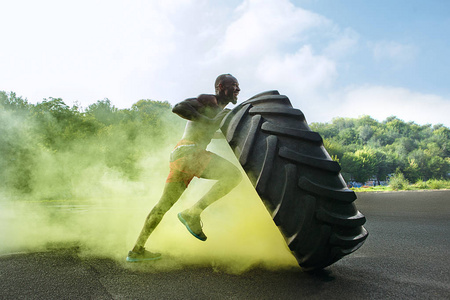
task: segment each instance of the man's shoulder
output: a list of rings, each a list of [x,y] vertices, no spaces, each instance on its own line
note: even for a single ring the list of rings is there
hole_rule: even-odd
[[[216,96],[211,94],[202,94],[197,97],[197,101],[201,104],[205,106],[210,106],[215,107],[213,106],[218,106],[218,102]]]

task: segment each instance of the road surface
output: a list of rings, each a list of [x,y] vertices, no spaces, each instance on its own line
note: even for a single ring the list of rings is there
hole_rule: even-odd
[[[263,269],[256,269],[237,275],[214,271],[211,267],[193,267],[167,272],[152,272],[143,265],[122,264],[108,259],[79,257],[76,247],[37,253],[21,253],[2,255],[0,259],[0,299],[450,299],[450,190],[440,191],[358,193],[357,208],[367,216],[366,227],[370,235],[362,248],[322,271],[315,274],[304,273],[299,268],[274,272]]]

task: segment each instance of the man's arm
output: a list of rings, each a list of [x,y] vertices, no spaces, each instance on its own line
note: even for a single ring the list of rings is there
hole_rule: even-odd
[[[196,98],[190,98],[178,103],[173,107],[172,112],[185,119],[193,121],[202,121],[200,120],[208,121],[209,118],[199,113],[198,110],[200,108],[201,104],[198,102]]]
[[[183,101],[177,104],[173,107],[172,111],[181,117],[188,120],[209,123],[207,124],[212,124],[217,122],[216,118],[214,118],[220,110],[216,98],[212,95],[201,95],[197,98],[190,98]]]

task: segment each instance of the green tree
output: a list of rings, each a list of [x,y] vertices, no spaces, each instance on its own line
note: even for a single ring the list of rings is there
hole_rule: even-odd
[[[78,111],[78,107],[74,106],[72,108],[65,104],[61,98],[51,98],[51,97],[33,107],[33,118],[37,125],[35,128],[42,137],[46,147],[56,150],[67,148],[71,146],[71,142],[77,139],[81,139],[94,134],[97,130],[97,126],[95,122],[86,118]]]
[[[339,131],[337,127],[333,124],[323,123],[311,123],[310,126],[311,130],[315,131],[320,133],[320,134],[324,140],[330,139],[338,135]]]
[[[377,158],[375,153],[372,149],[366,148],[358,150],[355,153],[349,152],[344,153],[342,160],[343,168],[343,172],[348,173],[358,182],[364,183],[377,173],[376,167],[377,163],[376,158]]]
[[[342,130],[341,130],[338,135],[338,138],[344,146],[345,145],[356,144],[358,139],[357,134],[357,132],[352,128],[347,128]]]
[[[441,124],[437,124],[439,125],[434,126],[431,134],[429,140],[433,141],[438,147],[442,151],[440,156],[443,158],[448,157],[450,156],[450,129],[445,127]]]
[[[0,107],[1,107],[6,110],[14,111],[19,112],[27,112],[31,106],[32,105],[28,103],[27,99],[23,99],[22,97],[18,97],[17,98],[16,93],[12,92],[8,94],[4,91],[0,91]]]
[[[393,161],[394,161],[393,157],[390,155],[381,150],[378,149],[374,150],[375,162],[375,174],[379,185],[381,181],[385,181],[389,174],[393,173],[394,169],[393,167],[394,165]]]
[[[85,112],[87,116],[91,116],[97,121],[101,123],[106,126],[110,125],[114,123],[119,123],[120,121],[117,108],[111,104],[111,101],[106,98],[103,100],[98,100],[96,103],[89,105]]]
[[[364,125],[358,128],[359,138],[360,139],[362,144],[368,144],[366,143],[370,140],[374,133],[374,131],[372,127],[368,125]]]
[[[338,159],[339,160],[343,157],[345,150],[344,146],[340,144],[340,143],[333,139],[325,139],[323,140],[324,146],[331,157],[334,157]]]
[[[31,129],[24,116],[14,114],[14,111],[4,110],[0,109],[0,190],[5,189],[10,189],[21,192],[31,192],[31,180],[35,158],[34,154],[38,139],[30,133]]]

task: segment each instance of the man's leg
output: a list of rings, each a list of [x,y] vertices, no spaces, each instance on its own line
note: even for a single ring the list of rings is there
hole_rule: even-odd
[[[227,194],[239,184],[242,178],[241,173],[237,167],[227,160],[215,154],[212,154],[211,161],[203,172],[201,178],[216,180],[218,180],[206,194],[195,204],[189,209],[190,213],[198,215],[210,205]]]
[[[186,186],[184,182],[169,182],[166,183],[162,197],[152,210],[147,217],[142,230],[132,251],[140,251],[142,250],[150,235],[161,221],[166,212],[174,205],[181,196],[184,191],[186,190]]]
[[[238,168],[228,161],[215,154],[212,154],[211,160],[201,176],[201,178],[218,180],[206,194],[195,204],[190,208],[178,214],[178,218],[186,227],[190,233],[200,240],[205,241],[207,238],[203,232],[200,220],[200,215],[207,207],[227,194],[238,185],[242,178],[242,176]]]

